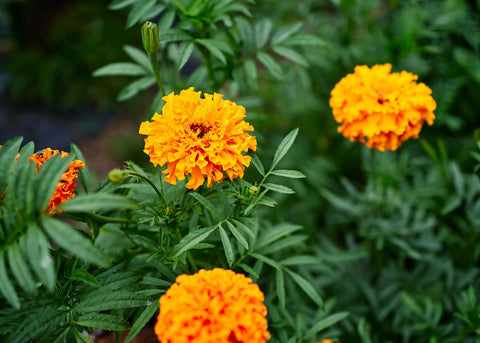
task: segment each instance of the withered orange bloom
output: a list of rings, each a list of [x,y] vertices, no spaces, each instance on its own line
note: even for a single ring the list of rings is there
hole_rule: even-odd
[[[155,333],[161,343],[185,343],[189,342],[202,343],[262,343],[269,339],[268,324],[266,319],[267,309],[263,303],[264,296],[257,284],[253,284],[251,279],[230,270],[217,268],[212,270],[201,270],[193,275],[181,275],[177,277],[176,281],[160,299],[160,311],[155,328]]]
[[[435,116],[433,112],[436,108],[436,103],[431,94],[431,89],[423,83],[417,83],[418,76],[409,72],[391,73],[392,64],[375,65],[371,68],[364,65],[355,67],[354,73],[347,75],[339,81],[331,92],[330,104],[335,120],[342,125],[337,130],[352,141],[356,140],[365,144],[370,148],[374,148],[381,151],[390,150],[395,150],[405,141],[411,138],[418,138],[424,122],[432,126]]]
[[[51,198],[47,207],[46,212],[50,214],[59,213],[63,211],[55,211],[56,207],[57,207],[69,199],[75,196],[74,192],[79,169],[83,169],[85,165],[83,161],[76,159],[69,164],[67,170],[63,174]],[[36,171],[37,173],[45,162],[52,157],[60,153],[59,150],[52,150],[51,148],[47,148],[42,151],[31,156],[28,160],[36,163]],[[61,158],[68,156],[67,152],[61,151]]]
[[[223,100],[220,94],[205,94],[203,99],[200,92],[195,92],[193,88],[182,90],[178,96],[172,93],[162,98],[165,102],[161,115],[156,112],[151,121],[142,122],[138,133],[149,136],[145,139],[145,147],[144,152],[150,156],[150,160],[155,166],[167,164],[167,169],[163,171],[166,181],[172,184],[176,184],[177,180],[184,180],[186,175],[191,175],[186,187],[192,189],[196,189],[204,183],[206,176],[208,188],[213,186],[213,182],[220,182],[225,178],[224,173],[232,180],[238,177],[242,178],[245,166],[249,167],[250,157],[244,154],[249,150],[255,151],[257,143],[256,138],[246,132],[255,131],[253,127],[242,119],[245,117],[245,108],[228,100]]]

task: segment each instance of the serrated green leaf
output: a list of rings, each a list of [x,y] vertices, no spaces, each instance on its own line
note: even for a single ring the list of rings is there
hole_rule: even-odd
[[[150,75],[151,76],[146,76],[131,83],[125,87],[121,90],[117,97],[117,101],[121,102],[129,99],[133,97],[139,93],[140,91],[148,88],[154,84],[156,83],[156,81],[155,77]]]
[[[17,295],[8,275],[5,263],[4,255],[3,250],[0,254],[0,291],[6,299],[10,304],[12,306],[17,309],[20,309],[20,301]]]
[[[175,28],[164,31],[160,34],[159,41],[162,44],[175,41],[192,40],[192,36],[186,32],[180,29],[176,29]]]
[[[243,231],[249,235],[254,241],[256,239],[255,234],[252,230],[252,229],[240,221],[235,219],[230,220],[234,223],[237,228]]]
[[[33,142],[30,142],[24,146],[20,152],[20,155],[15,166],[13,178],[9,183],[14,185],[8,186],[14,193],[16,206],[22,213],[24,220],[28,220],[33,215],[35,190],[34,186],[35,178],[35,163],[29,162],[29,158],[32,156],[34,148]]]
[[[220,220],[220,216],[217,212],[215,208],[211,202],[207,199],[198,193],[189,193],[189,195],[196,199],[199,203],[215,217]]]
[[[194,48],[194,44],[193,41],[183,41],[180,45],[177,51],[177,56],[178,54],[177,61],[177,70],[181,70],[186,63],[189,59],[192,53]]]
[[[277,192],[287,194],[291,194],[295,193],[294,190],[288,187],[282,185],[271,183],[264,183],[263,186],[264,187],[267,189]]]
[[[288,269],[285,269],[288,273],[297,284],[318,306],[322,306],[323,305],[323,301],[322,299],[312,284],[303,277],[300,275]]]
[[[263,165],[257,154],[252,154],[252,160],[251,158],[252,163],[257,170],[260,174],[260,175],[265,176],[265,170]]]
[[[110,314],[90,313],[81,315],[74,321],[76,325],[78,325],[90,328],[95,328],[107,330],[126,330],[130,328],[129,323],[123,319]]]
[[[35,195],[36,199],[36,208],[41,212],[45,211],[52,195],[57,187],[62,175],[67,169],[73,158],[71,155],[62,158],[60,153],[49,159],[42,165],[37,174],[35,187],[36,191]]]
[[[46,217],[42,219],[42,226],[53,241],[66,250],[78,257],[94,264],[102,266],[107,266],[109,263],[107,257],[94,247],[90,240],[78,231],[67,224],[51,217]]]
[[[39,278],[45,285],[48,291],[52,292],[54,290],[56,277],[54,262],[50,255],[50,245],[44,234],[36,224],[33,224],[29,226],[26,236],[27,255],[31,266]]]
[[[271,20],[270,20],[266,18],[254,24],[254,31],[255,45],[257,49],[261,49],[267,42],[271,32],[272,26],[273,26]]]
[[[350,314],[347,312],[338,312],[340,313],[333,314],[325,318],[318,322],[307,332],[306,337],[311,337],[321,331],[331,326],[347,317]]]
[[[285,259],[280,262],[282,265],[286,266],[299,265],[314,264],[318,264],[322,262],[322,259],[318,257],[314,256],[306,255],[299,255],[295,256],[292,256]]]
[[[272,227],[260,237],[257,241],[256,249],[261,247],[266,246],[279,239],[287,235],[289,235],[298,230],[302,229],[302,226],[286,223],[282,223]]]
[[[300,65],[304,67],[309,67],[309,64],[307,60],[300,54],[294,50],[283,46],[274,46],[272,49],[275,53],[290,60],[291,61]]]
[[[160,19],[157,26],[158,26],[159,34],[161,35],[163,31],[170,29],[175,19],[176,13],[174,10],[170,10],[166,12],[165,12]]]
[[[282,141],[279,145],[274,155],[274,157],[271,169],[272,171],[280,161],[285,155],[291,147],[293,144],[295,140],[299,130],[300,129],[296,128],[288,133],[287,135]]]
[[[156,4],[156,0],[140,0],[134,5],[127,18],[126,27],[127,29],[131,27],[141,20],[148,16],[148,14],[152,7]]]
[[[228,236],[222,226],[223,225],[219,225],[219,231],[226,258],[229,266],[230,267],[232,266],[234,258],[234,254],[230,240]]]
[[[225,64],[226,60],[225,56],[220,48],[215,44],[212,42],[216,42],[215,40],[211,39],[196,39],[195,42],[201,45],[207,49],[212,55],[218,58],[221,62]]]
[[[111,10],[118,10],[126,7],[136,2],[138,0],[116,0],[114,1],[107,7]]]
[[[303,26],[302,22],[297,22],[285,27],[284,27],[279,30],[272,36],[271,43],[273,45],[279,44],[289,37],[294,33],[298,32]]]
[[[286,170],[283,169],[279,170],[275,170],[270,173],[273,175],[290,178],[305,178],[306,176],[302,173],[300,171],[292,170]]]
[[[121,62],[117,63],[112,63],[102,67],[94,71],[92,75],[93,77],[108,76],[141,76],[147,73],[146,69],[136,64],[127,62]]]
[[[282,266],[275,261],[263,255],[256,253],[250,253],[249,255],[254,258],[263,262],[273,267],[278,270],[283,268],[282,267]]]
[[[148,305],[142,313],[133,324],[131,329],[126,338],[125,339],[124,343],[127,343],[135,337],[148,322],[153,316],[155,314],[159,307],[159,301],[154,301],[149,305]]]
[[[179,243],[175,248],[175,251],[177,251],[174,256],[179,256],[190,249],[194,246],[203,241],[218,227],[213,225],[212,227],[208,227],[193,231],[186,235]]]
[[[127,53],[127,55],[140,65],[146,69],[150,71],[152,71],[152,67],[150,61],[150,59],[145,51],[130,45],[125,45],[121,48]]]
[[[18,283],[27,293],[31,294],[35,294],[37,290],[35,284],[35,282],[25,261],[20,250],[19,246],[17,242],[13,242],[8,249],[7,252],[10,268]]]
[[[228,221],[227,220],[227,225],[230,231],[237,240],[244,248],[248,250],[249,248],[248,242],[246,240],[241,234],[235,227],[233,224]]]
[[[76,269],[73,269],[70,276],[69,275],[69,279],[74,280],[81,281],[91,286],[96,287],[100,287],[99,283],[94,276],[84,269],[74,268]],[[104,328],[102,327],[97,327],[100,328]]]
[[[269,55],[266,53],[262,51],[261,51],[257,53],[257,57],[264,67],[268,70],[270,74],[276,78],[281,80],[284,78],[284,74],[282,69],[278,63]]]
[[[18,137],[13,139],[6,142],[2,148],[0,148],[0,191],[2,194],[5,189],[8,182],[9,177],[14,167],[15,163],[15,159],[18,152],[23,139],[23,137]]]
[[[93,341],[86,336],[81,333],[75,328],[74,329],[74,335],[76,343],[94,343]]]
[[[241,40],[245,46],[246,51],[249,52],[253,50],[253,30],[250,22],[244,18],[242,17],[236,17],[234,20],[239,31],[239,33]]]
[[[245,264],[240,263],[235,265],[241,268],[246,272],[257,278],[259,278],[259,276],[257,272],[252,268],[249,266]]]
[[[156,294],[162,292],[158,290],[146,290],[138,292],[124,291],[104,292],[106,291],[100,289],[101,292],[96,294],[96,296],[87,296],[74,307],[74,310],[78,312],[95,312],[106,311],[116,309],[122,309],[146,306],[150,304],[149,297],[151,297],[152,293]]]
[[[299,34],[288,38],[283,41],[282,45],[291,45],[295,46],[299,45],[316,46],[321,46],[323,47],[327,45],[325,41],[322,39],[316,36],[309,34]]]
[[[279,302],[281,309],[285,309],[286,298],[285,293],[284,278],[284,274],[282,270],[277,268],[276,273],[276,292]]]
[[[96,193],[94,194],[85,194],[79,195],[72,199],[64,203],[57,208],[70,212],[85,212],[117,210],[135,209],[139,207],[134,201],[124,196],[107,193]]]
[[[303,243],[304,241],[308,239],[308,235],[293,235],[295,236],[291,236],[284,238],[283,238],[267,246],[262,249],[262,253],[267,254],[271,254],[283,249],[287,249],[286,248],[298,246],[298,245]]]

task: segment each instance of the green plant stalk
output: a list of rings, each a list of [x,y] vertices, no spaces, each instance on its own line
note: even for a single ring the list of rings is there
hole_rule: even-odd
[[[203,61],[207,71],[207,77],[209,82],[210,92],[212,93],[216,91],[216,82],[213,75],[213,70],[209,52],[204,48],[200,46],[200,49]]]
[[[163,191],[162,193],[149,178],[139,173],[134,172],[130,171],[125,172],[129,175],[138,177],[146,181],[152,188],[156,193],[160,199],[162,203],[163,208],[165,209],[166,207],[166,202],[163,195]],[[162,188],[163,190],[163,186],[162,184]]]
[[[160,91],[163,97],[164,96],[166,95],[161,78],[160,73],[158,62],[157,53],[151,53],[153,54],[149,54],[151,66],[152,66],[153,72],[158,85]]]

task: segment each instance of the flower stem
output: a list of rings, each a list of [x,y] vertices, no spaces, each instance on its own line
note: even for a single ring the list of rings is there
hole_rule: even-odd
[[[153,72],[155,77],[162,96],[164,96],[166,95],[161,78],[158,64],[157,53],[151,53],[153,54],[149,54],[150,60],[150,62],[152,66]]]

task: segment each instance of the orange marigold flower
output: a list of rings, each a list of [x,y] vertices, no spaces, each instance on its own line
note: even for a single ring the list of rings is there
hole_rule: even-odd
[[[335,342],[331,339],[322,339],[322,341],[320,342],[316,342],[319,343],[333,343]],[[338,342],[336,343],[340,343],[342,342]]]
[[[150,156],[150,160],[155,166],[167,164],[167,169],[163,171],[166,181],[176,185],[176,181],[185,179],[185,175],[191,175],[186,187],[192,189],[196,189],[204,183],[206,176],[208,181],[208,187],[213,186],[213,182],[221,182],[224,178],[224,172],[231,180],[237,177],[243,178],[244,168],[250,164],[250,157],[243,154],[250,150],[256,151],[256,137],[250,135],[245,131],[254,131],[253,127],[242,119],[245,117],[245,108],[227,100],[223,100],[220,94],[205,94],[201,99],[201,92],[195,92],[193,87],[186,90],[182,90],[178,96],[173,93],[163,97],[165,104],[161,114],[155,113],[151,121],[142,122],[138,133],[149,136],[145,139],[145,147],[144,152]]]
[[[46,212],[52,214],[56,212],[60,213],[63,211],[56,211],[54,209],[69,199],[75,197],[74,191],[79,169],[83,169],[85,165],[83,161],[75,159],[69,165],[67,169],[63,174],[51,198],[47,207]],[[52,157],[60,153],[59,150],[53,150],[50,148],[45,148],[42,152],[32,155],[28,160],[36,163],[36,172],[38,173],[39,170],[46,161]],[[67,152],[61,151],[61,158],[68,156]]]
[[[177,277],[176,281],[160,299],[160,311],[155,328],[155,332],[161,343],[182,343],[186,342],[207,343],[257,343],[264,342],[271,337],[267,330],[268,324],[266,319],[267,309],[263,303],[264,296],[257,284],[252,284],[252,280],[241,274],[237,274],[230,270],[217,268],[212,270],[201,270],[193,275],[181,275]]]
[[[436,108],[436,103],[431,94],[431,89],[423,83],[416,84],[418,76],[405,71],[398,73],[390,73],[392,67],[390,63],[382,65],[374,65],[371,69],[365,65],[355,67],[354,74],[348,74],[337,83],[331,93],[330,103],[335,121],[342,124],[337,130],[352,141],[357,140],[365,144],[370,148],[374,148],[381,151],[390,150],[395,150],[405,141],[411,138],[417,138],[424,122],[432,126],[435,116],[433,112]]]

